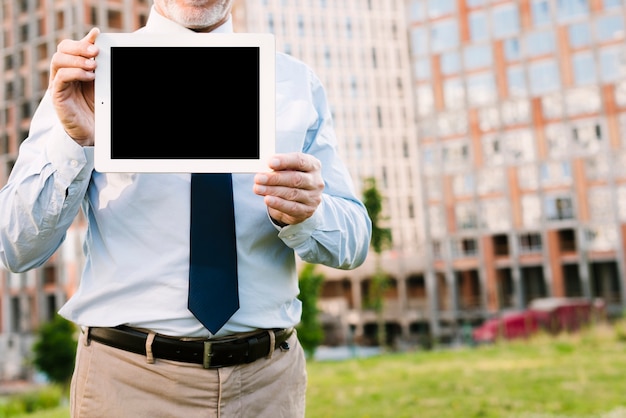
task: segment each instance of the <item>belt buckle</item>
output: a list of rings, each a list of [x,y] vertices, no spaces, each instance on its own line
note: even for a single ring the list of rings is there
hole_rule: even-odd
[[[210,341],[204,341],[203,363],[203,368],[208,369],[210,368],[211,360],[211,359],[213,355],[211,348],[212,348],[212,342]]]

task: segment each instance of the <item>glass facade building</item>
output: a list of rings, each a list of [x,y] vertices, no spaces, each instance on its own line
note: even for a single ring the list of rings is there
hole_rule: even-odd
[[[573,297],[602,298],[613,315],[621,312],[624,305],[624,223],[626,219],[625,176],[626,64],[624,3],[617,0],[490,0],[444,1],[411,0],[408,5],[413,80],[416,102],[424,210],[428,220],[426,239],[429,247],[426,274],[432,313],[430,324],[434,332],[442,336],[464,323],[474,323],[492,314],[509,309],[522,309],[535,297]]]

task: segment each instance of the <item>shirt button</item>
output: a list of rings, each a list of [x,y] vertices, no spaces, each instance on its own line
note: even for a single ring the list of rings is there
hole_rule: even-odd
[[[295,235],[291,234],[290,236],[289,234],[287,238],[290,239],[294,239],[295,237]]]
[[[74,168],[78,166],[78,161],[76,160],[71,160],[70,162],[70,166]]]

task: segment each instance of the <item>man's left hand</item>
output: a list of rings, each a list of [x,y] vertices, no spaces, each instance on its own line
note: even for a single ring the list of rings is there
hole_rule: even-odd
[[[279,154],[275,155],[270,159],[269,166],[273,171],[264,173],[256,173],[254,191],[257,195],[264,196],[264,201],[268,208],[269,214],[276,223],[282,226],[300,223],[312,216],[322,200],[322,193],[324,189],[324,183],[321,173],[321,162],[310,154],[297,153]]]

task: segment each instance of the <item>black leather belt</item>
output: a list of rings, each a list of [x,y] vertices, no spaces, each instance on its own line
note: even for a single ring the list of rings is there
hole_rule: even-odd
[[[270,330],[264,330],[253,334],[240,337],[188,341],[156,335],[151,345],[152,354],[156,358],[192,363],[202,364],[204,368],[216,368],[250,363],[258,359],[269,355],[271,342]],[[133,328],[125,326],[112,327],[93,327],[88,329],[88,338],[106,345],[138,354],[146,355],[146,342],[148,334]],[[273,329],[275,337],[274,349],[279,348],[288,349],[287,339],[291,336],[293,329]]]

